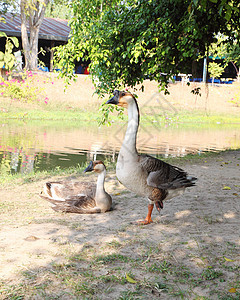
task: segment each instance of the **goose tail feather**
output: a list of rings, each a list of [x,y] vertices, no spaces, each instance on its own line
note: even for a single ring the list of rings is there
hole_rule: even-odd
[[[177,189],[185,187],[191,187],[195,185],[196,183],[197,178],[193,177],[189,178],[189,179],[186,177],[180,177],[171,182],[163,183],[159,185],[155,185],[160,189],[166,190],[169,189]],[[154,186],[153,184],[152,186]]]

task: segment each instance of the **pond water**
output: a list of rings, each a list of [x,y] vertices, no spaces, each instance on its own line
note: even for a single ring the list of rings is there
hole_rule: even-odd
[[[89,123],[84,126],[82,124],[74,124],[51,122],[17,122],[6,121],[0,123],[0,169],[2,173],[17,173],[15,172],[27,173],[38,170],[48,170],[58,168],[63,168],[85,164],[87,161],[95,159],[107,159],[113,161],[117,160],[117,155],[122,143],[126,128],[126,122],[120,122],[111,126],[103,126],[99,128]],[[240,148],[240,124],[236,125],[218,125],[208,128],[194,128],[190,124],[188,127],[180,125],[176,126],[159,126],[154,125],[147,127],[140,126],[137,146],[139,153],[147,153],[156,157],[183,156],[189,153],[197,153],[200,155],[204,152]]]

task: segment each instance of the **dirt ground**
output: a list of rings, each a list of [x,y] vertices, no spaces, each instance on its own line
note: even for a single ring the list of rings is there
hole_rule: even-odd
[[[0,208],[1,214],[0,245],[0,299],[173,299],[240,299],[240,234],[240,150],[225,152],[211,156],[187,161],[179,161],[178,165],[198,178],[197,186],[187,189],[184,195],[165,202],[161,215],[154,209],[153,216],[153,223],[147,226],[136,226],[130,222],[146,217],[147,201],[129,192],[117,182],[114,172],[107,173],[106,190],[113,195],[114,209],[104,214],[88,215],[66,214],[54,212],[47,203],[38,196],[44,182],[50,179],[59,179],[59,177],[24,182],[20,179],[17,184],[0,186]],[[96,180],[95,175],[76,175],[76,180]]]

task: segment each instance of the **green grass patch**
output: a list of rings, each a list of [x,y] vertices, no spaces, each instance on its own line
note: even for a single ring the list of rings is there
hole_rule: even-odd
[[[105,264],[110,264],[117,261],[118,262],[125,262],[123,263],[129,262],[129,257],[119,254],[113,253],[115,254],[100,255],[95,257],[95,261],[96,263]]]
[[[204,270],[201,275],[202,279],[207,280],[213,280],[223,276],[223,273],[220,271],[215,270],[213,267],[209,266],[205,269]]]
[[[77,175],[81,174],[88,164],[89,163],[87,163],[82,166],[79,165],[75,167],[72,167],[64,169],[57,167],[54,169],[46,171],[37,171],[30,173],[23,174],[19,173],[12,174],[8,173],[0,173],[0,184],[3,185],[11,183],[12,184],[18,184],[18,185],[30,183],[35,182],[42,179],[48,178],[54,176],[62,176],[73,175]]]
[[[176,113],[152,113],[141,115],[141,124],[147,125],[151,124],[155,126],[162,125],[167,125],[172,127],[191,128],[205,128],[210,125],[212,129],[215,127],[218,128],[222,125],[231,124],[235,124],[239,126],[240,124],[240,118],[239,114],[219,113],[211,113],[207,114],[204,112],[199,110],[191,111],[184,110],[180,110]]]
[[[102,117],[100,106],[95,104],[81,108],[76,106],[70,106],[66,103],[52,104],[40,104],[22,103],[18,101],[12,102],[0,96],[0,101],[2,108],[0,111],[0,120],[12,119],[19,120],[44,120],[59,121],[57,120],[66,121],[79,121],[77,122],[93,121],[95,126],[98,125]],[[150,109],[150,107],[147,111],[143,110],[141,113],[141,124],[145,126],[157,126],[168,125],[174,127],[181,127],[185,128],[189,127],[194,128],[203,128],[209,125],[218,127],[222,124],[240,124],[240,118],[238,114],[220,113],[209,113],[199,110],[179,110],[175,112],[163,111],[156,110],[156,108]],[[120,119],[117,113],[109,113],[109,119],[110,123],[119,121]],[[122,116],[124,122],[128,121],[126,111]]]
[[[150,272],[161,273],[165,274],[163,273],[170,274],[172,271],[172,267],[170,262],[165,260],[161,262],[156,262],[152,264],[148,267],[147,266],[147,270]]]

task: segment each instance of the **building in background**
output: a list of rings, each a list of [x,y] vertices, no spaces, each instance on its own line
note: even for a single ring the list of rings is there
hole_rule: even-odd
[[[53,47],[66,44],[67,43],[70,31],[70,27],[68,25],[68,20],[59,19],[53,18],[44,18],[42,25],[41,25],[39,33],[38,48],[39,53],[38,58],[45,66],[41,68],[45,71],[53,71]],[[18,52],[18,58],[20,62],[19,51],[21,51],[22,56],[24,55],[22,50],[21,31],[21,19],[19,14],[6,13],[4,16],[6,22],[0,22],[0,32],[5,32],[7,36],[12,37],[17,37],[19,41],[19,49],[14,48],[14,52]],[[5,39],[1,37],[0,42],[0,51],[5,52]],[[23,66],[24,68],[24,56],[22,58]],[[43,51],[40,50],[43,49]]]

